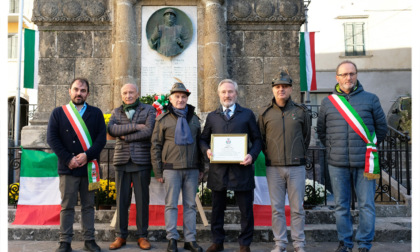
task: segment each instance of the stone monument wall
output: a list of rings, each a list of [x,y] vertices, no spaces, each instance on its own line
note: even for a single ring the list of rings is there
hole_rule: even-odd
[[[303,1],[283,0],[246,0],[244,1],[227,1],[227,34],[228,38],[227,49],[227,58],[228,74],[230,78],[235,79],[238,83],[240,92],[239,97],[239,103],[250,108],[255,112],[262,106],[268,104],[272,97],[271,80],[278,74],[282,68],[287,68],[293,80],[293,88],[292,98],[296,101],[300,102],[299,55],[299,33],[301,24],[304,22],[304,16]]]
[[[68,87],[73,78],[83,76],[90,81],[90,95],[87,101],[90,105],[98,106],[105,113],[109,113],[115,107],[121,105],[120,88],[124,83],[132,82],[141,87],[141,45],[142,31],[141,18],[143,6],[160,6],[164,7],[197,6],[197,16],[196,32],[197,38],[197,90],[198,110],[202,112],[212,111],[218,106],[217,83],[224,78],[232,78],[240,84],[239,103],[256,111],[271,99],[271,81],[281,68],[287,68],[294,81],[293,99],[300,100],[299,83],[299,61],[298,34],[304,19],[303,0],[94,0],[34,0],[33,21],[38,27],[40,34],[39,82],[38,109],[30,125],[22,130],[22,146],[46,146],[46,127],[51,111],[56,107],[69,102]]]

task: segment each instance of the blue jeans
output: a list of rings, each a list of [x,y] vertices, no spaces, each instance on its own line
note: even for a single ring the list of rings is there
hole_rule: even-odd
[[[353,233],[353,226],[350,212],[351,198],[351,174],[352,177],[357,199],[357,205],[359,212],[359,225],[357,229],[355,239],[358,244],[359,248],[371,248],[371,243],[374,237],[375,225],[375,204],[374,200],[376,180],[369,180],[363,176],[364,169],[360,168],[336,167],[329,164],[329,170],[335,202],[335,210],[336,224],[339,240],[344,242],[344,245],[349,248],[353,248],[353,243],[352,239]]]
[[[286,247],[288,242],[287,233],[287,229],[285,211],[285,198],[287,192],[289,201],[291,220],[291,239],[292,237],[294,247],[305,247],[305,241],[304,227],[305,223],[305,213],[303,205],[305,190],[305,181],[306,175],[305,166],[267,166],[266,170],[267,180],[270,197],[272,212],[272,228],[274,236],[274,240],[276,244],[282,247]]]
[[[179,240],[179,234],[177,230],[178,203],[180,192],[182,190],[183,218],[183,230],[185,243],[186,242],[196,241],[196,207],[195,198],[197,193],[199,172],[197,169],[182,169],[178,170],[163,170],[163,177],[165,180],[164,185],[166,193],[165,202],[165,223],[167,234],[166,238],[169,240],[172,239]]]

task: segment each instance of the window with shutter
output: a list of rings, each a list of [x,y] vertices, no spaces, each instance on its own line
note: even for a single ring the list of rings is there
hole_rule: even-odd
[[[345,47],[345,56],[362,56],[366,55],[365,49],[364,32],[364,23],[345,23],[344,25]]]
[[[8,37],[8,58],[11,59],[17,59],[18,57],[18,34],[9,34]]]

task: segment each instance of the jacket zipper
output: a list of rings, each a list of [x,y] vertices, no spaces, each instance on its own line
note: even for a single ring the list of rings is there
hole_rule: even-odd
[[[284,165],[286,165],[286,148],[285,133],[285,124],[284,117],[284,113],[282,110],[282,115],[283,131],[283,139],[284,147],[283,145],[284,155]]]

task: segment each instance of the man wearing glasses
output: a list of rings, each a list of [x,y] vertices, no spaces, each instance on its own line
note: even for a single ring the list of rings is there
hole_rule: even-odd
[[[374,94],[364,91],[363,87],[357,79],[357,67],[352,61],[343,61],[337,66],[336,73],[337,83],[331,95],[323,100],[321,106],[317,123],[317,133],[327,152],[327,159],[335,202],[335,214],[339,245],[336,252],[352,251],[353,245],[353,228],[350,210],[352,182],[356,193],[359,215],[359,225],[356,232],[355,239],[358,244],[358,251],[365,252],[370,250],[375,228],[375,205],[374,201],[375,189],[375,182],[380,172],[376,146],[385,138],[387,131],[386,117],[381,107],[378,97]]]

